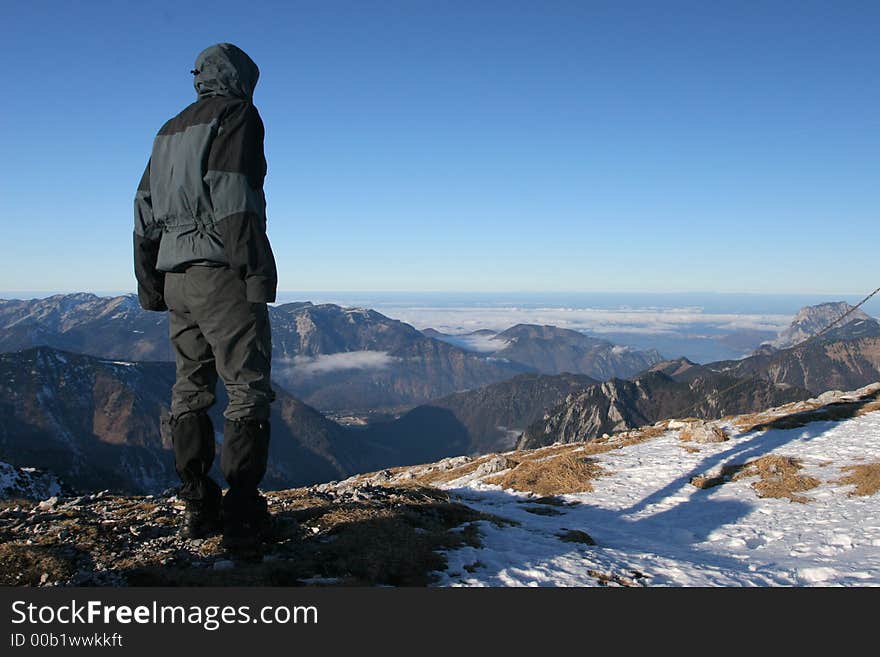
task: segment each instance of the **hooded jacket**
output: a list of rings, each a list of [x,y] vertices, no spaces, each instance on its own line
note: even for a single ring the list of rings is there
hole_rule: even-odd
[[[134,261],[140,305],[147,310],[166,310],[163,294],[165,272],[184,271],[189,265],[230,266],[245,282],[247,298],[252,302],[274,302],[277,284],[276,264],[266,232],[266,205],[263,187],[266,170],[263,123],[252,99],[260,70],[247,54],[232,44],[221,43],[207,48],[195,59],[194,84],[198,99],[165,124],[154,139],[151,156],[136,193],[134,204]]]

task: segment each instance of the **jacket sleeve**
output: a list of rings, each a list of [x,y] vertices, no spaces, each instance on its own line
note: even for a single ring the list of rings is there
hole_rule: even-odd
[[[134,206],[134,267],[138,285],[138,296],[141,307],[147,310],[158,311],[168,310],[164,299],[164,273],[156,269],[157,258],[161,236],[161,229],[154,220],[150,191],[150,164],[149,161],[135,195]]]
[[[247,298],[250,302],[274,302],[276,297],[277,279],[276,263],[266,232],[266,204],[263,189],[266,167],[263,145],[264,139],[264,126],[257,110],[250,102],[242,102],[231,109],[223,118],[211,146],[205,179],[210,191],[216,225],[221,237],[229,264],[245,282]]]

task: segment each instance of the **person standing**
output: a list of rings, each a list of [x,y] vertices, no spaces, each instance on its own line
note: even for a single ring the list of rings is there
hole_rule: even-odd
[[[186,538],[200,538],[223,529],[223,544],[230,549],[259,543],[268,532],[272,521],[258,486],[266,471],[270,433],[270,404],[276,398],[270,382],[271,335],[267,304],[276,300],[277,268],[266,230],[264,126],[252,99],[260,69],[242,49],[225,42],[205,48],[197,57],[193,74],[197,100],[166,122],[155,137],[150,158],[134,199],[134,263],[140,305],[147,310],[169,312],[170,338],[176,361],[176,380],[172,392],[170,424],[177,472],[182,482],[179,495],[186,503],[181,533]],[[214,403],[218,374],[228,392],[220,465],[229,487],[225,495],[209,474],[215,455],[215,433],[207,411]]]

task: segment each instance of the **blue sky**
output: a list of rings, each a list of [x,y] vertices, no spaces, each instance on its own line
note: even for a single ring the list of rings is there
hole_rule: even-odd
[[[280,289],[341,290],[712,291],[856,293],[876,288],[880,153],[880,2],[427,2],[98,2],[5,2],[0,47],[5,62],[0,169],[0,290],[133,290],[131,260],[132,198],[156,129],[194,99],[189,72],[197,52],[214,42],[232,41],[250,53],[263,71],[255,98],[267,128],[269,231],[279,265]]]

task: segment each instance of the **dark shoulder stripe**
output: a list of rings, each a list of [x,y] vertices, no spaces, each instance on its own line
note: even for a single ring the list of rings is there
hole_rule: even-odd
[[[165,123],[157,135],[169,135],[181,132],[192,126],[208,124],[215,120],[219,120],[232,104],[240,100],[233,98],[217,96],[198,100],[187,107],[174,117]]]

